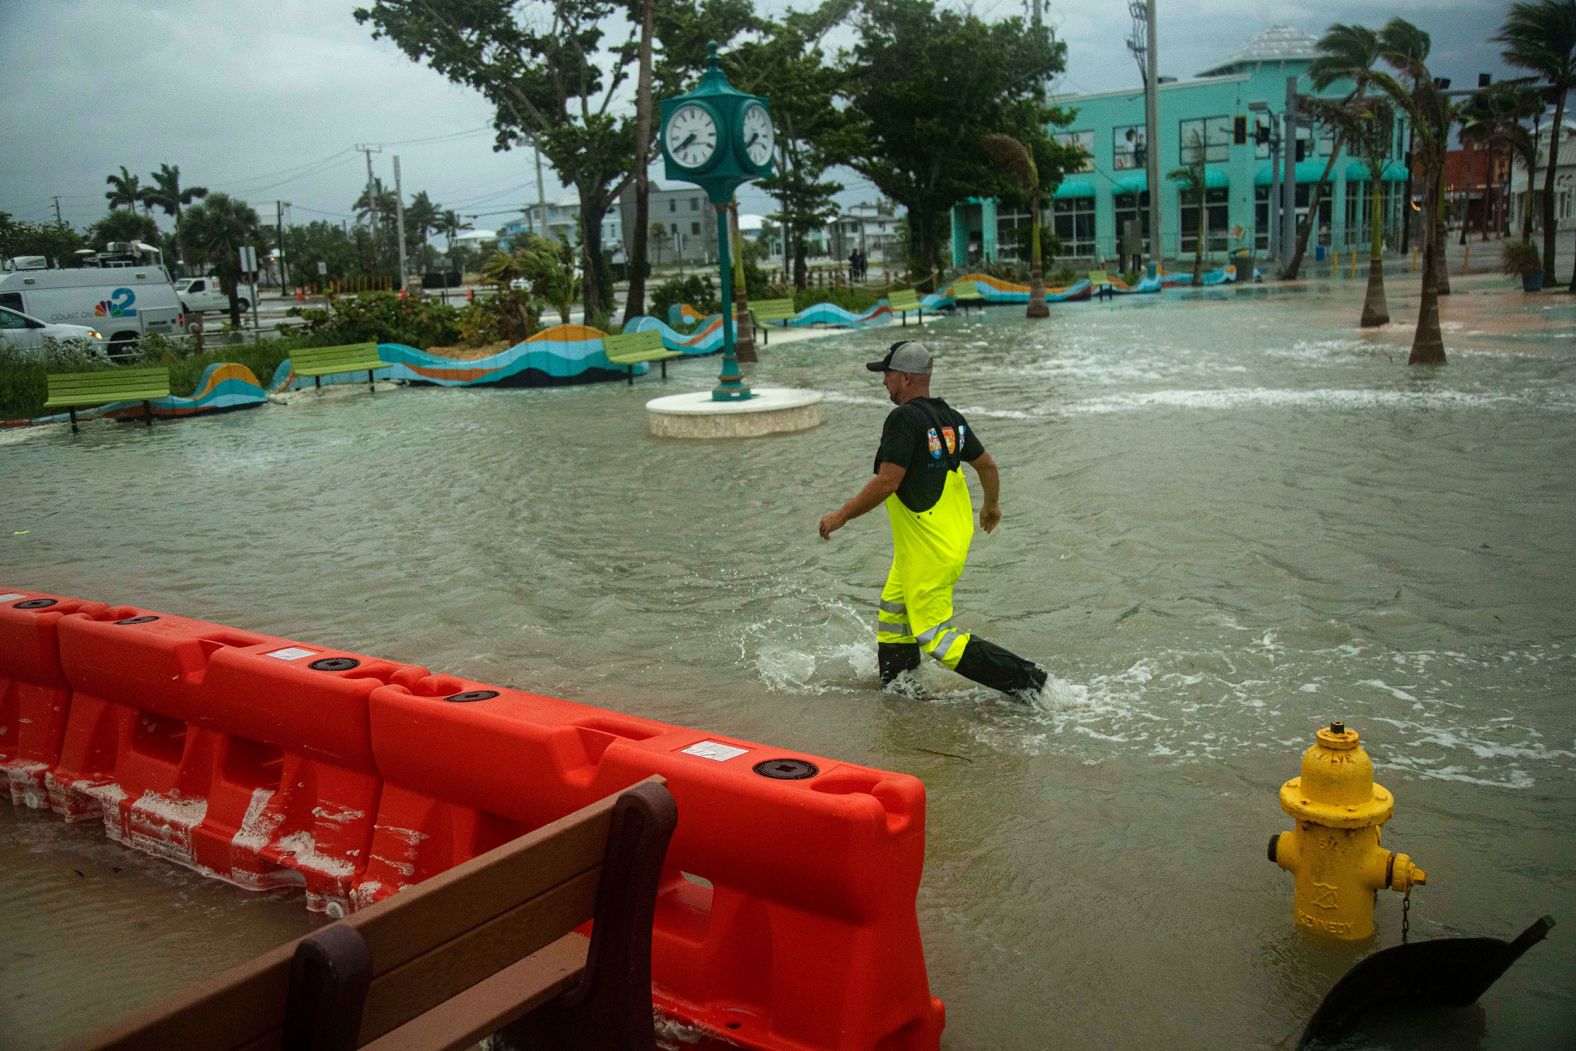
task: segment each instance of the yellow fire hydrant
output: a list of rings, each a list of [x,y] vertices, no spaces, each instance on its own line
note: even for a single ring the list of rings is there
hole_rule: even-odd
[[[1294,917],[1298,925],[1343,939],[1366,939],[1374,932],[1373,914],[1377,890],[1387,887],[1402,893],[1427,882],[1425,873],[1406,856],[1381,848],[1379,827],[1393,815],[1393,796],[1374,781],[1371,757],[1359,745],[1359,735],[1337,722],[1316,732],[1317,741],[1302,757],[1301,776],[1285,782],[1280,789],[1280,806],[1296,820],[1296,830],[1275,835],[1269,841],[1268,858],[1295,876]]]

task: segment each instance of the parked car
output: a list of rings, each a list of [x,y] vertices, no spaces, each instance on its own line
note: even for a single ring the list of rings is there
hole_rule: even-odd
[[[185,278],[176,282],[175,290],[185,311],[192,314],[208,311],[227,312],[230,308],[229,299],[217,277],[206,275],[201,277]],[[255,289],[245,284],[238,286],[238,302],[241,312],[249,311],[255,299]]]
[[[129,253],[95,253],[87,266],[63,269],[49,269],[19,266],[22,260],[11,261],[16,268],[0,274],[0,306],[35,317],[45,323],[82,327],[90,324],[106,340],[108,353],[114,358],[128,357],[144,334],[179,335],[185,331],[185,317],[168,274],[160,263],[144,261]]]
[[[19,349],[28,357],[42,354],[48,340],[64,342],[80,340],[92,352],[101,356],[107,356],[104,338],[101,333],[90,327],[71,324],[52,324],[9,307],[0,307],[0,344]]]

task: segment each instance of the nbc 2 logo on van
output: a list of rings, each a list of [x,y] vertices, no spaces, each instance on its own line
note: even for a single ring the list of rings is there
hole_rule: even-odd
[[[94,312],[94,317],[136,317],[135,300],[135,293],[131,288],[122,287],[114,290],[108,299],[102,300],[95,305]]]

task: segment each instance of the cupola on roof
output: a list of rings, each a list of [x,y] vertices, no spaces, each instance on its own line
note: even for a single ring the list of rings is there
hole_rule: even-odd
[[[1244,67],[1261,63],[1311,60],[1318,57],[1317,38],[1291,26],[1277,25],[1271,27],[1249,41],[1227,58],[1197,75],[1201,77],[1226,75],[1243,71]]]

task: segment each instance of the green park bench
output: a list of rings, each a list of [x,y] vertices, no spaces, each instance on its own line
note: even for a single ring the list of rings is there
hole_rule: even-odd
[[[379,359],[378,344],[370,342],[360,344],[296,349],[291,352],[292,369],[297,376],[312,376],[316,390],[321,391],[321,376],[355,372],[366,370],[370,389],[375,393],[373,373],[376,369],[389,367],[389,363]]]
[[[923,311],[915,290],[911,289],[891,291],[888,296],[888,303],[891,310],[900,314],[900,324],[906,327],[906,317],[908,312],[912,311],[916,313],[918,325],[923,325]]]
[[[75,411],[80,407],[90,407],[124,401],[143,401],[144,423],[152,426],[151,399],[171,396],[169,369],[162,367],[151,368],[122,368],[82,373],[47,374],[47,408],[68,407],[73,433],[79,430]]]
[[[769,325],[764,323],[781,320],[785,329],[788,321],[796,317],[798,313],[791,298],[757,300],[750,304],[750,311],[762,335],[763,346],[769,344]]]
[[[628,375],[628,384],[633,385],[634,365],[645,362],[660,362],[662,379],[666,379],[666,361],[685,356],[683,352],[666,349],[660,331],[650,330],[645,332],[603,336],[604,353],[612,364],[626,368]]]
[[[971,305],[978,309],[982,309],[985,301],[983,295],[979,292],[976,281],[954,281],[951,288],[951,297],[956,308],[966,309]]]
[[[300,1048],[335,1051],[364,1047],[402,1051],[470,1047],[497,1030],[506,1030],[512,1046],[656,1051],[650,968],[652,925],[662,866],[677,817],[674,801],[661,777],[655,776],[418,883],[338,921],[201,982],[192,989],[68,1045],[76,1051],[140,1051],[157,1048]],[[589,939],[576,929],[594,919]]]
[[[1088,277],[1094,298],[1109,298],[1115,294],[1107,270],[1101,269],[1088,271]]]

